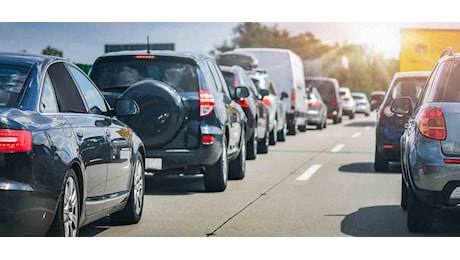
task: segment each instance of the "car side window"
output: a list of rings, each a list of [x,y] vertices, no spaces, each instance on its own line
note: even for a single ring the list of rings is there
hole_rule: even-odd
[[[231,97],[227,85],[226,87],[226,82],[222,75],[221,71],[220,70],[215,63],[210,60],[207,61],[212,73],[213,78],[219,91],[223,92],[224,93],[229,97]]]
[[[455,62],[453,63],[452,63],[450,67],[451,67],[449,75],[446,84],[445,88],[445,92],[443,100],[445,102],[460,102],[460,63],[456,62]]]
[[[54,88],[55,93],[60,112],[83,113],[87,113],[85,105],[82,99],[79,91],[68,71],[65,66],[62,62],[56,62],[49,66],[48,71],[49,77]]]
[[[102,114],[108,111],[106,103],[104,97],[100,93],[97,88],[83,73],[76,68],[72,66],[68,66],[68,68],[81,91],[87,104],[90,114]]]
[[[274,85],[273,82],[270,82],[269,85],[269,90],[272,95],[278,96],[278,94]]]
[[[40,106],[39,108],[40,112],[47,113],[58,113],[59,111],[58,103],[56,97],[54,89],[50,78],[48,74],[47,72],[43,83],[43,87],[40,100]]]
[[[436,68],[429,79],[427,84],[425,84],[425,89],[422,98],[418,105],[425,104],[423,103],[437,102],[442,101],[443,96],[444,92],[443,89],[445,85],[447,77],[446,78],[447,67],[447,63],[443,62]]]

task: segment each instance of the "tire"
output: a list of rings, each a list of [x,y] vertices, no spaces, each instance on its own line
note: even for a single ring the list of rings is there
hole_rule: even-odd
[[[378,150],[376,146],[375,148],[375,152],[374,165],[374,170],[377,171],[388,171],[389,169],[389,161],[382,156]]]
[[[278,130],[277,137],[277,141],[285,142],[284,141],[286,140],[287,130],[287,126],[286,122],[284,122],[283,127],[283,129],[279,131]]]
[[[288,132],[287,130],[287,135],[290,135],[295,136],[296,134],[296,130],[295,125],[288,125],[287,128]]]
[[[333,124],[338,124],[339,123],[339,119],[337,115],[336,117],[333,118]]]
[[[298,129],[299,129],[300,132],[306,132],[307,130],[307,126],[305,125],[299,125]]]
[[[403,210],[407,210],[408,190],[407,186],[405,184],[404,179],[402,173],[401,175],[401,180],[402,184],[401,187],[401,204],[400,202],[401,207]]]
[[[270,131],[269,138],[269,145],[276,145],[276,142],[278,138],[277,135],[278,134],[277,129],[278,125],[277,127],[277,121],[275,118],[274,123],[274,125],[272,130]]]
[[[370,116],[370,113],[366,113],[365,115],[366,117]]]
[[[133,182],[132,182],[130,194],[126,205],[123,210],[114,213],[109,216],[112,222],[123,224],[135,224],[139,222],[141,218],[143,210],[144,199],[145,183],[145,176],[143,159],[141,155],[137,154],[134,166]]]
[[[323,128],[326,129],[327,127],[327,120],[325,119],[323,124]]]
[[[355,113],[351,113],[349,116],[349,118],[350,120],[355,118]]]
[[[229,170],[228,174],[230,180],[239,180],[244,179],[245,175],[246,163],[246,151],[245,130],[243,129],[242,131],[240,144],[241,143],[240,151],[238,157],[229,163]]]
[[[222,150],[221,155],[219,159],[215,165],[208,168],[204,175],[204,183],[206,191],[211,192],[220,192],[225,190],[227,185],[228,175],[228,167],[227,148],[227,144],[225,135],[224,133],[222,143]]]
[[[252,160],[256,159],[257,155],[258,144],[257,141],[257,132],[255,128],[254,131],[254,132],[251,138],[247,141],[246,146],[246,159],[248,160]]]
[[[316,129],[321,130],[323,127],[323,123],[320,123],[316,125]]]
[[[407,219],[407,228],[412,232],[427,232],[432,229],[433,221],[433,214],[434,209],[428,205],[419,200],[416,195],[412,188],[408,188]]]
[[[258,142],[257,147],[257,153],[260,154],[264,154],[268,153],[269,142],[269,138],[268,127],[265,133],[264,138]]]
[[[78,185],[78,180],[75,172],[73,169],[69,169],[66,175],[64,185],[64,190],[61,195],[59,199],[57,210],[53,221],[47,235],[55,237],[76,237],[79,235],[80,207],[81,206],[80,199],[80,188]]]

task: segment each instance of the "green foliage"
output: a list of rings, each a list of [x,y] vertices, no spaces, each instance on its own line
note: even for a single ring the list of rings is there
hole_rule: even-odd
[[[63,53],[62,51],[50,46],[49,44],[45,49],[42,50],[42,54],[45,55],[49,55],[54,56],[63,57]]]
[[[373,90],[386,90],[390,82],[392,77],[399,69],[399,61],[395,59],[387,59],[380,53],[375,53],[366,46],[346,43],[330,45],[325,44],[310,32],[301,33],[293,36],[285,29],[281,29],[276,25],[270,27],[256,22],[246,22],[239,24],[233,28],[234,37],[229,44],[226,40],[221,46],[215,46],[215,50],[211,50],[210,54],[216,56],[220,53],[240,47],[271,48],[281,48],[290,49],[304,60],[321,60],[322,68],[322,76],[332,77],[337,78],[342,86],[347,86],[353,91],[358,91],[369,92]],[[345,69],[342,60],[344,56],[348,61],[348,65]]]

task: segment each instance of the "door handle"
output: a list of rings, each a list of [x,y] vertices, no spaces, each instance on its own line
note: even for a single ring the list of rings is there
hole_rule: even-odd
[[[80,130],[78,130],[75,132],[78,139],[81,140],[82,140],[84,136],[82,131]]]

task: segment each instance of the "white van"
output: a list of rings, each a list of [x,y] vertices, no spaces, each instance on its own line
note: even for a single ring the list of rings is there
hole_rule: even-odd
[[[306,97],[305,83],[303,65],[301,58],[296,54],[290,50],[286,49],[270,48],[240,48],[233,51],[252,53],[258,60],[258,67],[267,70],[270,77],[273,80],[279,91],[286,92],[289,96],[289,98],[283,99],[287,107],[286,114],[288,135],[295,135],[297,127],[302,132],[306,131],[307,123],[307,106],[305,101]]]

